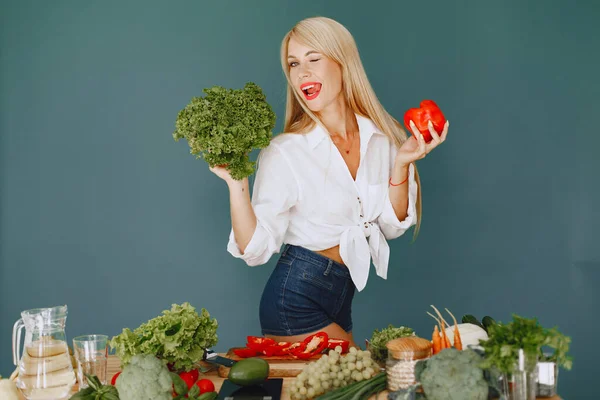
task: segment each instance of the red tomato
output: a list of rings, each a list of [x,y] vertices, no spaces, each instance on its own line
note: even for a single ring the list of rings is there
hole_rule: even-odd
[[[412,108],[406,111],[404,117],[404,123],[409,132],[413,132],[410,126],[410,120],[412,120],[417,128],[421,133],[426,143],[432,142],[432,138],[428,128],[428,122],[431,121],[436,132],[441,135],[442,131],[443,131],[446,120],[442,112],[435,102],[431,100],[423,100],[420,104],[420,108]]]
[[[115,386],[117,378],[121,373],[121,371],[117,372],[112,378],[111,381],[111,385]]]
[[[192,388],[195,383],[198,379],[199,375],[199,371],[196,369],[191,371],[183,372],[179,373],[179,376],[183,379],[186,384],[188,388],[188,390]]]
[[[212,381],[208,379],[201,379],[196,382],[196,384],[200,390],[200,394],[206,393],[209,392],[213,392],[215,391],[215,387]]]

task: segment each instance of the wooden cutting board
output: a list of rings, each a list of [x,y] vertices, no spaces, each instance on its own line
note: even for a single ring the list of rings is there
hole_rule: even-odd
[[[303,360],[296,359],[291,356],[288,355],[284,356],[255,356],[266,360],[269,364],[269,377],[296,377],[308,363],[319,359],[321,355],[314,356],[309,359]],[[234,350],[238,348],[230,348],[224,357],[237,361],[242,360],[239,356],[235,355]],[[223,366],[219,366],[218,372],[220,377],[227,378],[230,368]]]

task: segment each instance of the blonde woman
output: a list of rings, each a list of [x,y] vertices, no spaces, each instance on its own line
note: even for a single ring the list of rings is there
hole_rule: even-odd
[[[325,331],[332,337],[348,340],[353,345],[351,307],[355,291],[365,288],[372,260],[377,276],[386,279],[390,252],[387,241],[399,237],[414,224],[416,235],[420,221],[420,184],[414,161],[421,159],[447,138],[448,122],[439,134],[430,126],[432,141],[427,144],[415,126],[411,125],[413,133],[408,139],[401,126],[380,104],[365,74],[354,39],[344,26],[329,18],[317,17],[302,20],[284,37],[281,47],[282,66],[288,83],[284,134],[275,136],[268,147],[261,151],[251,201],[247,179],[235,181],[223,167],[210,169],[229,185],[232,227],[227,251],[251,266],[262,265],[283,247],[277,263],[263,291],[259,312],[262,334],[278,341],[299,341],[318,331]]]

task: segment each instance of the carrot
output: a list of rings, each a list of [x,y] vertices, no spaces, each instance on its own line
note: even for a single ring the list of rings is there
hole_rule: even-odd
[[[450,342],[446,334],[444,324],[445,320],[443,318],[441,314],[435,306],[431,305],[431,306],[439,317],[441,321],[442,336],[444,345],[444,348],[450,348],[451,346]]]
[[[454,346],[457,350],[461,350],[463,349],[462,342],[459,331],[458,326],[456,319],[452,313],[446,308],[445,310],[450,314],[454,321],[455,326],[454,335]]]
[[[446,328],[450,329],[448,328],[450,328],[450,324],[440,315],[441,319],[445,324]],[[439,311],[438,312],[439,314]]]
[[[441,338],[437,324],[436,326],[435,324],[432,338],[433,346],[433,353],[434,355],[440,352],[441,350],[442,343],[441,342]]]
[[[451,347],[448,340],[444,340],[444,338],[440,333],[440,332],[443,328],[443,322],[441,322],[439,318],[428,312],[426,313],[433,318],[438,324],[440,326],[440,330],[437,331],[440,345],[440,351],[446,348],[447,348]],[[437,330],[437,325],[436,328]]]
[[[444,330],[443,336],[444,342],[444,348],[451,348],[452,346],[452,345]]]

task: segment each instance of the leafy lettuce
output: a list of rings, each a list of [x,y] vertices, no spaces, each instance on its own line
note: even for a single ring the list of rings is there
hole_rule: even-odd
[[[190,103],[180,111],[176,120],[176,129],[173,133],[173,138],[177,141],[182,138],[186,139],[190,148],[190,153],[195,154],[197,158],[203,157],[211,167],[226,165],[233,179],[240,180],[251,175],[254,171],[255,163],[249,160],[249,153],[254,149],[261,149],[268,146],[272,137],[272,131],[275,125],[276,117],[261,88],[253,82],[247,82],[243,89],[227,89],[220,86],[204,89],[205,97],[193,97]]]
[[[151,354],[161,359],[175,371],[188,371],[193,368],[194,364],[201,360],[205,349],[213,346],[219,341],[216,333],[218,324],[216,319],[211,318],[207,310],[202,308],[200,314],[196,312],[195,308],[186,302],[181,305],[173,304],[171,309],[163,311],[161,315],[148,321],[132,331],[128,328],[123,329],[122,333],[112,338],[110,342],[111,348],[116,349],[116,353],[120,358],[122,365],[127,365],[135,354]]]

